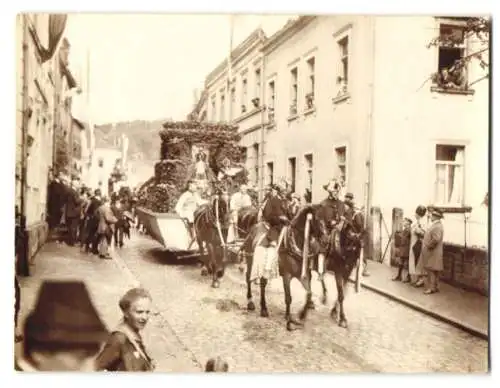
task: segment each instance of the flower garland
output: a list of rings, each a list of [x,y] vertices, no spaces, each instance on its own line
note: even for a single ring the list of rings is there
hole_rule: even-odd
[[[163,124],[163,128],[168,129],[186,130],[207,131],[218,131],[235,132],[238,130],[238,126],[228,124],[214,123],[195,121],[168,121]]]

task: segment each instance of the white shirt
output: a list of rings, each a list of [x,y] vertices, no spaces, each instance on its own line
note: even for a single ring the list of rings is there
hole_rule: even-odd
[[[238,211],[243,208],[252,206],[251,198],[250,197],[248,193],[244,194],[240,192],[236,192],[236,193],[232,195],[230,202],[230,209],[233,211]]]
[[[200,206],[205,203],[199,195],[195,191],[195,193],[187,191],[182,194],[177,203],[175,207],[175,211],[180,217],[185,218],[192,223],[194,220],[194,213],[198,208]]]

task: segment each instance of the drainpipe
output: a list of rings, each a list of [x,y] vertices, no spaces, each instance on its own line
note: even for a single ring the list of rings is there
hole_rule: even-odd
[[[27,15],[22,15],[21,21],[23,30],[22,37],[22,61],[23,65],[22,72],[22,102],[21,141],[21,187],[20,210],[20,217],[19,224],[20,232],[19,234],[22,241],[16,272],[23,276],[29,276],[29,258],[27,241],[26,222],[26,198],[27,192],[26,188],[27,172],[27,147],[28,125],[29,118],[27,114],[27,110],[29,106],[28,83],[29,68],[28,59],[28,24]]]
[[[261,89],[260,93],[261,105],[261,127],[260,140],[261,144],[260,151],[260,163],[259,196],[260,202],[263,198],[265,173],[265,159],[264,161],[265,153],[265,134],[266,113],[268,109],[266,102],[266,91],[265,78],[266,60],[267,56],[262,54],[261,80]]]
[[[366,164],[366,169],[365,196],[364,200],[365,208],[365,218],[364,231],[368,230],[370,220],[372,203],[373,201],[373,187],[372,183],[373,175],[373,160],[374,148],[373,125],[374,95],[375,65],[376,42],[375,35],[375,16],[367,16],[370,18],[371,52],[372,59],[371,66],[371,73],[369,82],[369,97],[367,121],[367,147],[368,145]],[[367,245],[371,244],[371,236],[368,234],[368,241],[365,241],[364,248],[362,252],[363,256],[356,274],[356,291],[359,292],[361,280],[361,274],[363,270],[364,262],[367,253],[366,252]]]

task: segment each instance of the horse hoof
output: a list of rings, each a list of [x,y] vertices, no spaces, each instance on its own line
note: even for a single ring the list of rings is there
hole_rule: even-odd
[[[330,315],[331,319],[335,320],[336,322],[337,320],[337,311],[334,309],[333,308],[330,312]]]
[[[347,328],[348,326],[347,321],[344,319],[339,321],[339,326],[343,328]]]
[[[291,321],[287,321],[286,326],[287,331],[293,331],[292,323]]]
[[[247,310],[249,311],[253,311],[255,310],[255,306],[253,302],[254,301],[249,301],[247,305]]]
[[[321,302],[324,306],[325,305],[327,304],[327,297],[325,294],[323,297],[322,295]]]
[[[208,276],[208,270],[205,268],[204,267],[201,271],[201,276]]]
[[[241,264],[238,268],[240,273],[244,273],[245,269],[246,268],[242,265]]]
[[[219,288],[220,286],[220,285],[219,281],[216,280],[212,282],[212,288]]]
[[[304,321],[307,315],[307,308],[302,310],[301,310],[299,314],[299,317],[300,321]]]
[[[265,318],[269,317],[269,314],[267,309],[262,309],[260,315],[260,316]]]
[[[307,304],[307,308],[311,310],[315,310],[316,308],[316,306],[314,302],[312,301],[311,301]]]

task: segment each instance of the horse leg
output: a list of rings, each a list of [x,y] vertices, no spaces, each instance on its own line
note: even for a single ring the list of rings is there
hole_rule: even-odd
[[[261,317],[269,317],[269,314],[267,308],[265,292],[266,287],[268,282],[268,278],[261,277],[260,280],[260,300],[261,314],[260,312]]]
[[[322,289],[322,293],[321,302],[323,305],[326,305],[327,301],[328,290],[327,290],[325,281],[323,275],[320,275],[320,281]]]
[[[254,311],[255,309],[255,305],[252,299],[252,295],[251,282],[250,278],[252,269],[253,259],[250,254],[247,257],[247,269],[246,274],[247,294],[247,310],[250,311]]]
[[[208,270],[206,260],[207,259],[203,260],[204,255],[203,242],[199,240],[198,241],[199,249],[200,253],[201,263],[202,263],[201,276],[208,276],[209,271]]]
[[[306,278],[301,282],[306,291],[306,300],[304,306],[300,312],[299,317],[301,321],[305,321],[308,312],[311,308],[311,305],[313,309],[314,308],[314,304],[312,301],[311,279],[311,271],[308,271],[308,274]]]
[[[291,304],[292,300],[291,291],[291,275],[289,274],[284,274],[282,278],[283,280],[284,291],[285,297],[285,303],[286,309],[285,313],[286,325],[287,330],[290,331],[294,330],[293,325],[299,323],[295,321],[294,321],[291,314]]]
[[[341,327],[346,328],[347,328],[347,321],[345,315],[343,302],[344,302],[346,284],[346,280],[342,274],[336,274],[337,289],[338,295],[336,305],[336,307],[338,303],[339,313],[338,325]]]
[[[216,259],[215,255],[218,254],[218,250],[214,247],[210,245],[210,263],[212,278],[212,283],[211,287],[214,288],[219,288],[220,284],[216,266]]]
[[[306,302],[306,307],[311,310],[315,310],[316,308],[314,301],[312,299],[311,283],[312,281],[312,270],[308,270],[308,275],[307,273],[308,278],[305,283],[307,284],[302,283],[304,284],[303,285],[306,290],[306,292],[311,293],[311,295]]]
[[[337,298],[330,312],[330,317],[336,321],[340,320],[339,319],[339,314],[338,316],[339,308],[339,299],[341,292],[340,290],[342,286],[342,278],[339,274],[338,276],[338,271],[335,271],[335,279],[337,290]]]

